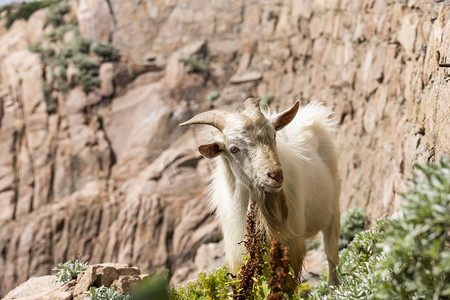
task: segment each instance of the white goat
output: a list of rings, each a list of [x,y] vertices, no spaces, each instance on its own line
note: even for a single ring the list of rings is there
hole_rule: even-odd
[[[260,221],[264,228],[269,241],[274,236],[290,249],[290,263],[296,274],[300,270],[305,252],[305,238],[311,237],[322,230],[325,250],[329,266],[329,285],[338,285],[338,278],[335,269],[338,263],[338,243],[340,231],[340,218],[339,201],[340,187],[333,134],[335,130],[335,124],[330,118],[331,111],[319,103],[312,103],[301,109],[298,114],[299,106],[298,101],[289,109],[276,115],[266,116],[259,110],[259,101],[249,97],[245,102],[245,109],[240,112],[232,112],[217,110],[201,113],[179,126],[198,124],[212,125],[219,130],[213,135],[215,142],[199,146],[199,151],[202,155],[215,161],[215,168],[212,175],[212,204],[216,211],[224,236],[226,259],[231,272],[236,272],[237,267],[242,264],[245,251],[242,242],[246,233],[246,218],[250,202],[256,202],[260,209]],[[275,132],[285,128],[277,138]]]

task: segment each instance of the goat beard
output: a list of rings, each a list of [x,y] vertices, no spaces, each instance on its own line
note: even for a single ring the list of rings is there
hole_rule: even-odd
[[[277,193],[264,192],[262,197],[257,199],[262,199],[262,203],[257,203],[259,207],[259,220],[270,241],[274,237],[278,237],[281,241],[285,241],[295,235],[295,232],[287,221],[288,219],[288,208],[285,195],[282,190]]]

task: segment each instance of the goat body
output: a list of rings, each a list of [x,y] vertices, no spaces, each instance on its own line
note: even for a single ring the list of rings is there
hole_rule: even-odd
[[[227,113],[225,117],[217,121],[224,126],[216,126],[210,122],[197,122],[189,121],[182,125],[197,124],[210,124],[221,130],[215,136],[216,141],[212,144],[200,146],[201,153],[214,160],[215,165],[212,177],[212,205],[215,210],[223,232],[227,264],[232,272],[236,272],[238,266],[242,264],[245,250],[241,242],[245,239],[247,214],[250,203],[256,202],[260,209],[260,221],[269,240],[276,236],[282,243],[290,248],[290,263],[297,275],[299,271],[306,251],[305,239],[323,231],[324,245],[329,265],[329,285],[339,284],[335,268],[338,263],[338,245],[340,229],[339,195],[340,189],[334,141],[335,124],[330,117],[332,111],[319,103],[311,103],[297,112],[298,106],[278,115],[264,115],[259,110],[257,101],[246,100],[246,110],[239,113]],[[275,141],[270,126],[279,131]],[[280,129],[280,118],[283,122]]]

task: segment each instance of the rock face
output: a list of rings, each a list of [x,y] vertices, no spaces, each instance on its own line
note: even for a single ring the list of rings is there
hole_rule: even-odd
[[[121,292],[128,292],[132,286],[140,282],[142,278],[148,275],[141,275],[139,269],[135,267],[130,267],[125,264],[115,264],[108,263],[104,264],[98,264],[89,266],[87,270],[80,273],[77,278],[63,285],[56,283],[56,277],[51,275],[39,277],[33,277],[11,291],[2,299],[7,300],[19,299],[28,300],[45,300],[49,299],[60,300],[78,300],[87,299],[85,294],[91,287],[96,288],[103,286],[108,287],[113,285]]]
[[[381,0],[373,1],[251,1],[197,0],[193,1],[81,0],[71,2],[82,34],[96,41],[111,42],[125,55],[119,63],[104,63],[100,66],[101,88],[87,94],[77,86],[58,100],[58,111],[53,114],[47,114],[42,90],[43,68],[38,56],[27,48],[49,30],[45,25],[46,10],[37,11],[27,22],[17,21],[8,32],[0,31],[0,213],[0,297],[32,276],[48,274],[57,263],[76,258],[93,263],[108,261],[137,265],[144,272],[160,268],[169,269],[174,275],[173,284],[179,283],[195,276],[199,269],[220,264],[223,260],[221,237],[217,224],[208,208],[208,177],[211,165],[195,151],[198,143],[194,128],[181,129],[176,125],[197,113],[211,108],[205,96],[213,90],[221,91],[214,107],[232,108],[249,96],[264,96],[267,92],[275,96],[272,106],[284,108],[299,98],[304,105],[314,98],[334,107],[341,128],[336,137],[339,147],[339,164],[342,181],[341,209],[357,206],[366,208],[370,218],[391,214],[399,203],[398,193],[407,190],[407,178],[413,177],[413,164],[436,160],[450,152],[450,70],[437,64],[447,58],[450,47],[450,6],[444,3],[411,1],[399,3]],[[186,67],[178,59],[196,56],[205,67],[201,73],[186,73]]]

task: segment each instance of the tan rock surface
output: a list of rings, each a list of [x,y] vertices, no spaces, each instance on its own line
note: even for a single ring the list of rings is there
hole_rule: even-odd
[[[102,87],[86,95],[79,86],[72,89],[58,100],[58,112],[47,115],[42,90],[45,66],[28,49],[44,32],[46,10],[37,11],[29,20],[16,22],[9,31],[0,34],[0,207],[0,297],[30,277],[48,274],[57,263],[77,258],[93,264],[106,261],[137,265],[144,272],[159,268],[169,269],[174,275],[173,284],[193,278],[200,268],[223,261],[220,231],[208,207],[207,181],[211,166],[197,152],[197,129],[178,129],[178,124],[199,112],[215,107],[232,108],[249,96],[264,96],[267,92],[274,96],[273,107],[286,107],[299,99],[304,105],[312,99],[318,99],[333,107],[341,128],[336,136],[339,147],[339,164],[342,181],[341,209],[357,206],[366,208],[370,219],[391,214],[400,203],[399,194],[407,189],[407,179],[413,177],[413,164],[437,160],[450,152],[450,85],[448,68],[438,67],[438,60],[449,60],[450,38],[449,4],[424,1],[413,5],[379,0],[368,6],[359,1],[287,1],[280,3],[265,1],[151,1],[87,0],[72,1],[82,34],[98,41],[110,41],[124,53],[122,62],[101,64]],[[188,74],[179,58],[197,53],[205,55],[206,70],[200,74]],[[249,81],[233,85],[229,80],[236,74],[258,74]],[[220,98],[211,104],[206,100],[207,93],[220,90]],[[75,72],[73,65],[68,72],[69,84]],[[202,255],[212,259],[199,260]]]

